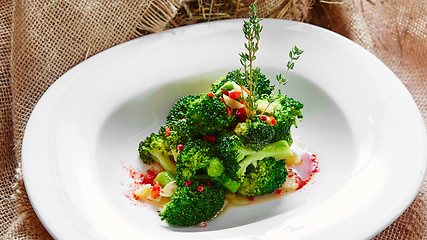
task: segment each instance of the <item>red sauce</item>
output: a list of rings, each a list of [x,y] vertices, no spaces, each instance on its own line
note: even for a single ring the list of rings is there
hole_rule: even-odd
[[[303,160],[302,164],[296,165],[292,165],[288,167],[288,177],[291,177],[295,175],[297,176],[297,182],[299,186],[296,190],[298,190],[305,186],[312,178],[315,173],[319,172],[319,168],[317,159],[317,155],[312,153],[306,152],[304,152],[302,156]]]
[[[123,167],[126,169],[131,179],[131,183],[129,185],[128,189],[125,193],[125,195],[134,205],[138,205],[142,203],[138,197],[134,194],[137,189],[144,185],[149,184],[153,186],[154,186],[154,180],[157,176],[158,172],[153,169],[150,169],[145,173],[131,166],[125,167],[127,166]]]

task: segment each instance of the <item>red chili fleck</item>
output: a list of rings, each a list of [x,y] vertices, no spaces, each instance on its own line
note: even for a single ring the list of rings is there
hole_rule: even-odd
[[[216,141],[216,137],[214,136],[204,136],[203,139],[207,141],[214,142]]]
[[[267,120],[267,116],[266,115],[262,115],[261,117],[260,115],[260,119],[263,121],[266,121]]]
[[[210,92],[206,94],[208,95],[206,96],[210,97],[214,97],[215,95],[212,93]]]
[[[239,97],[241,93],[242,92],[238,91],[232,90],[233,91],[229,91],[229,96],[230,98],[235,99],[239,98]]]
[[[170,129],[167,125],[165,128],[165,137],[169,137],[170,135]]]
[[[312,171],[314,173],[316,173],[320,171],[320,168],[317,166],[316,165]]]
[[[191,181],[189,180],[188,180],[183,183],[187,186],[190,186],[191,185]]]
[[[206,227],[207,226],[207,222],[201,222],[200,225],[200,227]]]
[[[203,187],[202,185],[199,185],[197,188],[198,191],[201,192],[202,192],[204,188]]]
[[[253,196],[249,196],[247,197],[249,201],[254,201],[255,199],[255,197]]]
[[[156,198],[160,196],[160,186],[159,182],[156,181],[156,184],[152,187],[151,192],[151,196],[154,198]]]
[[[142,182],[140,183],[145,184],[155,185],[154,184],[154,182],[153,182],[157,175],[156,173],[150,170],[149,171],[148,169],[147,174],[145,174],[142,178]]]
[[[247,117],[245,113],[245,107],[243,107],[239,109],[235,109],[234,111],[235,115],[239,116],[241,122],[245,122]]]
[[[207,182],[206,183],[207,186],[211,186],[211,182],[209,181]]]
[[[274,126],[276,123],[276,119],[272,116],[270,116],[270,121],[271,119],[270,125]]]
[[[232,109],[230,107],[226,106],[226,110],[228,115],[228,118],[231,119],[231,113]]]
[[[177,150],[180,151],[182,151],[184,149],[184,145],[182,144],[178,144],[177,146]]]
[[[275,191],[275,193],[279,195],[281,195],[283,191],[281,188]]]

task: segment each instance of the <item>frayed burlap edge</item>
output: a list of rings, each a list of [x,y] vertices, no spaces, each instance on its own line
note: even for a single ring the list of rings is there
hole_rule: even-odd
[[[13,201],[15,202],[15,207],[17,210],[17,218],[13,222],[9,231],[5,234],[5,239],[22,239],[50,239],[51,237],[47,231],[42,225],[42,224],[34,211],[26,193],[23,178],[22,171],[20,163],[16,171],[16,176],[15,174],[16,181],[13,186],[15,193],[11,196]]]
[[[175,14],[182,1],[156,1],[152,0],[138,1],[126,1],[119,3],[96,1],[41,1],[28,2],[16,1],[13,17],[14,26],[12,36],[11,81],[11,89],[13,100],[12,107],[13,129],[15,158],[18,163],[15,176],[15,182],[12,187],[14,193],[11,197],[14,204],[16,215],[10,224],[9,230],[2,234],[2,239],[50,239],[51,237],[39,220],[32,207],[26,192],[20,163],[22,138],[29,116],[38,100],[49,86],[66,71],[83,60],[103,50],[141,35],[136,29],[151,32],[161,31]],[[50,52],[41,52],[48,49]],[[86,34],[81,34],[83,29]]]

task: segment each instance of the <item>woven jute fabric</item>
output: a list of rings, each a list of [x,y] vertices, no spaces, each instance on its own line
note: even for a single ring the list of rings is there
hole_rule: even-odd
[[[241,17],[251,1],[191,0],[129,0],[113,1],[91,0],[33,0],[21,1],[1,0],[0,5],[0,142],[0,196],[0,212],[1,216],[0,235],[2,239],[47,239],[51,238],[36,216],[26,194],[20,166],[22,139],[28,119],[37,102],[50,85],[69,69],[85,59],[105,49],[145,34],[163,31],[164,29],[204,21]],[[332,30],[349,38],[373,53],[389,67],[401,80],[412,95],[427,124],[427,69],[425,65],[427,53],[427,2],[423,0],[350,0],[346,1],[292,0],[258,0],[257,2],[261,17],[281,18],[312,23]],[[424,181],[423,188],[410,206],[400,217],[373,239],[427,239],[427,181]]]

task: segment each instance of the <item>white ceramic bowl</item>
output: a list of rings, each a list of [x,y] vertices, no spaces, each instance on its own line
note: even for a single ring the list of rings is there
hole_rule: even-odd
[[[373,236],[397,218],[414,199],[425,176],[427,153],[426,131],[420,114],[411,96],[396,76],[374,56],[349,40],[326,30],[306,24],[279,20],[264,20],[260,50],[255,64],[274,81],[274,73],[283,73],[290,49],[295,45],[305,51],[291,73],[284,92],[305,104],[303,121],[293,133],[310,150],[318,155],[320,171],[308,186],[279,200],[228,210],[205,227],[175,228],[163,223],[152,208],[132,205],[124,195],[130,179],[124,167],[131,165],[143,169],[137,150],[139,141],[162,125],[170,108],[181,96],[208,91],[211,83],[228,71],[240,67],[238,53],[243,51],[242,20],[231,20],[192,25],[147,36],[116,46],[86,60],[66,73],[51,86],[36,106],[28,123],[23,143],[22,160],[25,185],[32,204],[42,223],[55,238],[62,239],[293,239],[365,239]]]

